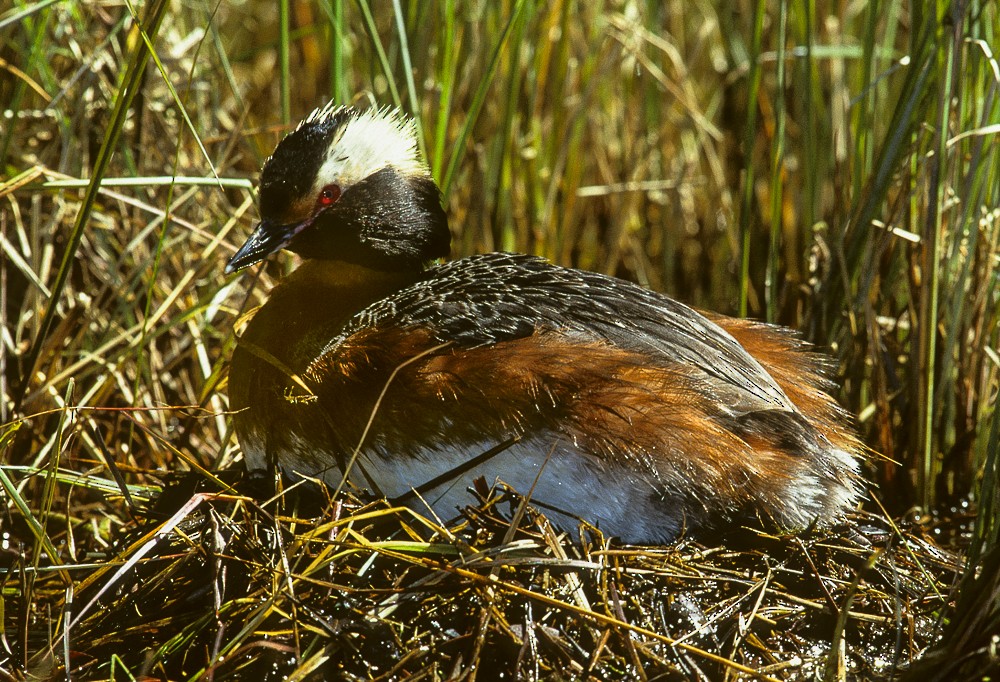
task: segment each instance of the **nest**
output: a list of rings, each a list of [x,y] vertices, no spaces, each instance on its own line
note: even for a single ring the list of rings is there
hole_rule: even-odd
[[[478,487],[478,503],[449,526],[382,501],[365,504],[351,495],[332,501],[328,491],[289,490],[262,502],[220,483],[191,488],[190,479],[173,487],[123,527],[116,546],[90,553],[89,562],[69,569],[74,587],[68,590],[56,571],[33,573],[30,565],[10,566],[34,580],[35,603],[7,609],[7,632],[24,632],[20,641],[4,640],[7,659],[39,677],[90,679],[128,672],[137,679],[701,679],[886,679],[905,669],[940,636],[940,617],[962,568],[955,556],[939,548],[919,526],[901,529],[874,515],[859,515],[835,531],[783,537],[743,528],[715,547],[684,540],[670,547],[623,547],[584,527],[576,538],[557,534],[545,519],[507,489]],[[26,619],[19,629],[11,620],[19,615]]]

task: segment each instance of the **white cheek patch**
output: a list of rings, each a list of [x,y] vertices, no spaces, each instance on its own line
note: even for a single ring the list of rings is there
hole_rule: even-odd
[[[424,177],[428,175],[427,167],[418,158],[415,125],[396,109],[384,108],[363,111],[345,125],[338,138],[334,140],[317,175],[315,189],[317,193],[328,184],[338,184],[343,190],[386,167],[394,167],[405,175]]]

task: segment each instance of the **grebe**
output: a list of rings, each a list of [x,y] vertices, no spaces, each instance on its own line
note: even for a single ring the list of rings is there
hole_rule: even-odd
[[[260,224],[227,265],[227,273],[256,263],[282,248],[300,254],[304,262],[274,289],[243,332],[232,359],[228,389],[238,438],[249,470],[273,467],[340,485],[346,469],[352,482],[446,519],[474,500],[467,490],[477,477],[504,481],[539,506],[558,527],[571,530],[582,519],[627,543],[658,543],[736,523],[754,514],[785,530],[830,525],[861,498],[857,464],[863,452],[845,414],[825,391],[822,359],[786,328],[698,312],[662,295],[610,276],[556,266],[534,256],[494,252],[433,265],[449,253],[450,233],[437,186],[417,152],[415,125],[394,109],[360,109],[330,104],[314,111],[280,142],[260,173]]]

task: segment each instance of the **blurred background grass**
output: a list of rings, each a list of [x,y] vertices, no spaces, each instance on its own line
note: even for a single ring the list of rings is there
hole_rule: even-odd
[[[227,467],[239,458],[226,416],[225,373],[236,321],[291,264],[291,255],[265,267],[259,278],[222,276],[223,262],[249,230],[255,213],[251,187],[265,155],[298,119],[330,98],[360,104],[394,104],[418,118],[427,159],[444,191],[454,237],[453,257],[491,250],[516,250],[631,279],[700,307],[788,324],[835,356],[838,397],[857,417],[865,441],[880,454],[868,469],[879,500],[894,512],[979,513],[974,532],[963,540],[973,564],[997,545],[1000,355],[1000,69],[996,59],[1000,13],[994,1],[845,3],[608,1],[372,2],[81,3],[18,1],[0,15],[0,285],[0,456],[5,472],[6,499],[24,501],[41,518],[59,517],[55,538],[98,523],[68,504],[101,496],[93,490],[28,495],[28,473],[66,468],[101,475],[110,459],[143,483],[151,470]]]

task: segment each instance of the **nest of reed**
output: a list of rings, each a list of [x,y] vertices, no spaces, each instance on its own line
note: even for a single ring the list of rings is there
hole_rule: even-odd
[[[365,503],[349,493],[334,500],[322,485],[294,486],[259,502],[258,481],[225,482],[211,475],[175,475],[162,493],[154,487],[132,487],[127,502],[111,480],[87,485],[106,491],[78,511],[117,529],[112,547],[77,537],[78,565],[47,565],[23,523],[11,525],[2,568],[31,582],[32,603],[7,598],[0,667],[17,667],[41,679],[94,679],[128,671],[136,679],[471,679],[887,679],[903,673],[940,635],[941,621],[963,566],[933,540],[941,531],[926,524],[900,528],[883,518],[863,513],[831,532],[778,537],[745,527],[715,547],[684,540],[671,547],[621,546],[582,526],[578,538],[555,533],[544,517],[501,486],[476,488],[478,501],[449,526],[382,501]]]

